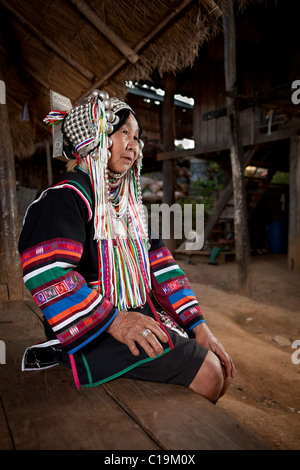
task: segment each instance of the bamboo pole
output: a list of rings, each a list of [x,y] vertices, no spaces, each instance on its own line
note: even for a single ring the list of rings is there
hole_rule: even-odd
[[[244,174],[244,161],[242,139],[240,127],[240,118],[237,104],[234,98],[227,96],[227,110],[229,131],[230,151],[234,200],[234,219],[235,241],[235,248],[236,260],[238,268],[238,290],[241,295],[250,296],[251,292],[250,259],[250,247],[248,223],[245,185]],[[235,20],[232,1],[227,3],[223,15],[224,41],[224,58],[225,80],[226,90],[236,95],[237,91],[236,52]]]
[[[0,254],[1,258],[0,265],[0,274],[1,296],[3,300],[15,300],[23,298],[23,284],[21,264],[18,249],[18,243],[19,231],[15,172],[13,148],[12,144],[8,113],[6,104],[0,104],[0,207]],[[0,79],[2,79],[2,73],[0,68]]]

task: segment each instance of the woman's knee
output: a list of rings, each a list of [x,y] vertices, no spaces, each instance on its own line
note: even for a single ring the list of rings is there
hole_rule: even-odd
[[[220,396],[224,388],[224,376],[221,363],[217,356],[213,352],[209,351],[202,365],[197,374],[192,382],[189,387],[195,392],[206,398],[214,403]]]

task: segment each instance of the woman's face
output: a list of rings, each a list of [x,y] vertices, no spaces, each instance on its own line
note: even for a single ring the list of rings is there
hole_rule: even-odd
[[[111,157],[108,162],[109,169],[116,173],[124,173],[132,166],[138,156],[139,148],[139,129],[138,124],[134,116],[130,112],[130,114],[127,120],[120,129],[110,136],[112,140],[112,146],[110,147]]]

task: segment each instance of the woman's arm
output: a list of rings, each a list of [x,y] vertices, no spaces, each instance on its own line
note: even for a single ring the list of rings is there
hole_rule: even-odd
[[[40,200],[31,206],[26,217],[24,226],[20,237],[19,248],[21,255],[25,285],[29,289],[56,336],[70,355],[98,336],[105,330],[118,313],[110,301],[95,290],[88,287],[86,280],[80,273],[79,267],[87,237],[86,228],[91,221],[91,208],[86,193],[80,191],[80,187],[69,184],[48,190]]]
[[[235,377],[235,367],[231,358],[227,353],[223,346],[220,342],[212,333],[206,324],[207,323],[203,323],[196,326],[193,330],[197,342],[213,352],[214,352],[224,366],[227,377]]]

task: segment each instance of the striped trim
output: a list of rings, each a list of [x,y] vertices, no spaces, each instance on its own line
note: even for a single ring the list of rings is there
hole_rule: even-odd
[[[40,308],[48,307],[59,300],[65,297],[78,291],[85,283],[85,279],[76,272],[72,271],[70,276],[67,274],[61,278],[58,282],[53,283],[52,281],[43,285],[41,290],[41,288],[36,289],[31,292],[35,301]]]
[[[51,264],[35,270],[32,272],[24,276],[24,282],[27,288],[31,291],[51,281],[54,281],[62,277],[67,273],[71,271],[76,265],[68,263],[60,262],[56,262]]]
[[[24,251],[21,256],[23,268],[27,267],[27,265],[31,263],[35,263],[36,260],[40,260],[43,256],[47,257],[47,254],[50,258],[55,253],[63,254],[67,254],[67,257],[72,258],[80,259],[83,251],[83,247],[82,244],[73,240],[63,238],[55,239],[57,238],[41,243],[34,246]]]
[[[93,340],[99,336],[109,325],[115,318],[117,315],[118,314],[118,310],[116,308],[114,313],[109,320],[109,321],[106,322],[105,325],[94,334],[89,336],[85,341],[83,341],[78,345],[69,351],[69,354],[72,354],[79,350],[84,346],[88,344]]]
[[[158,359],[163,355],[171,351],[171,348],[166,348],[163,354],[155,358],[151,358],[149,357],[131,365],[128,367],[102,380],[95,382],[92,381],[92,376],[90,371],[86,360],[82,352],[82,359],[85,365],[88,377],[89,383],[87,384],[81,384],[81,388],[86,388],[100,385],[101,384],[105,383],[121,376],[127,372],[142,364]],[[75,378],[77,374],[76,370],[76,374],[74,378]],[[73,373],[74,375],[74,370]]]
[[[76,266],[77,265],[69,263],[61,262],[55,262],[37,269],[29,273],[23,277],[25,283],[36,276],[37,276],[48,271],[52,270],[56,268],[72,268]]]
[[[187,278],[174,259],[167,247],[164,246],[149,253],[152,275],[154,279],[153,284],[155,296],[162,308],[177,320],[182,325],[187,326],[191,326],[196,322],[200,322],[204,321],[200,307]]]
[[[93,215],[91,207],[91,201],[86,192],[78,183],[71,181],[52,187],[54,188],[48,188],[51,189],[58,189],[67,188],[72,189],[82,198],[85,203],[88,210],[89,216],[88,221],[90,221],[91,220]],[[74,184],[79,186],[79,188],[77,188]],[[84,191],[84,195],[82,191]]]
[[[77,388],[80,389],[81,387],[80,381],[78,375],[74,358],[73,354],[70,354],[69,357],[71,365],[74,381]]]
[[[53,316],[48,320],[50,325],[54,325],[57,324],[57,326],[53,326],[53,331],[58,331],[89,313],[94,309],[101,303],[102,297],[99,297],[96,291],[92,290],[89,296],[85,298],[82,302],[76,304],[75,306],[62,311],[58,314]],[[68,298],[67,301],[68,304],[74,305],[74,299]],[[43,313],[44,313],[47,319],[47,309],[45,309]],[[55,305],[56,309],[60,308],[60,305]],[[62,320],[65,318],[64,322]]]
[[[55,189],[61,189],[66,188],[74,190],[82,199],[84,202],[87,208],[89,216],[88,221],[90,221],[91,220],[93,215],[92,210],[92,203],[91,199],[87,193],[81,185],[75,181],[69,180],[64,181],[66,182],[61,182],[58,184],[52,187],[50,187],[43,191],[39,197],[39,198],[32,202],[28,207],[25,214],[23,221],[23,226],[29,210],[32,205],[37,203],[38,202],[46,195],[48,191]]]
[[[197,299],[194,300],[184,305],[179,308],[176,309],[176,311],[178,314],[184,310],[194,305],[197,305],[198,303]]]
[[[164,262],[169,259],[169,260],[174,261],[173,257],[171,255],[169,256],[165,256],[165,257],[161,259],[157,259],[157,260],[151,262],[151,266],[154,266],[160,263],[162,263],[163,260]]]
[[[76,255],[72,252],[70,252],[62,250],[54,250],[50,255],[46,253],[42,255],[34,257],[34,261],[30,260],[24,262],[23,265],[23,269],[26,269],[28,265],[32,264],[33,262],[35,263],[39,263],[40,261],[44,262],[54,257],[56,258],[65,257],[70,258],[74,258],[74,262],[76,260],[80,260],[81,255]]]
[[[37,245],[21,253],[24,270],[24,281],[31,292],[35,301],[40,308],[60,343],[69,351],[76,351],[96,337],[106,328],[109,321],[116,314],[116,310],[111,303],[94,289],[88,287],[84,278],[75,269],[80,261],[83,250],[82,244],[69,239],[53,239]]]
[[[178,265],[176,264],[169,267],[165,268],[164,268],[154,273],[155,277],[157,277],[161,275],[166,273],[167,272],[171,271],[175,269],[180,269]]]

